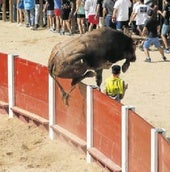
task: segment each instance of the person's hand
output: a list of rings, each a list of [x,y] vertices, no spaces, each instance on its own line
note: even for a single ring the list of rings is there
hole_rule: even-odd
[[[157,14],[161,14],[161,11],[159,10],[157,10]]]
[[[116,17],[112,17],[112,22],[115,23],[116,23]]]
[[[129,21],[128,25],[131,26],[131,22]]]
[[[125,89],[128,89],[128,84],[126,84],[125,87]]]
[[[75,11],[73,15],[76,16],[77,12]]]

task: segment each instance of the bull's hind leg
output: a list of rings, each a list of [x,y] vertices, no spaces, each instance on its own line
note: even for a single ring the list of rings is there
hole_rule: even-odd
[[[72,81],[71,85],[73,86],[74,85],[78,83],[84,79],[88,77],[94,77],[95,75],[96,74],[92,71],[87,71],[85,74],[80,77],[76,78],[73,78]]]

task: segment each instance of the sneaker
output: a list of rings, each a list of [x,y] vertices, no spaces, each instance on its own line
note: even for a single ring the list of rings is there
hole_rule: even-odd
[[[43,28],[47,26],[47,24],[43,24],[42,28],[43,26]]]
[[[17,27],[18,25],[19,27],[22,26],[22,23],[18,23]]]
[[[65,32],[64,31],[60,31],[60,35],[65,35]]]
[[[54,32],[55,31],[54,28],[50,28],[49,31]]]
[[[169,54],[170,52],[169,48],[165,49],[164,48],[164,53]]]
[[[32,30],[36,30],[40,27],[39,26],[37,23],[35,26],[30,29]]]
[[[143,61],[147,62],[151,62],[151,58],[147,58]]]
[[[70,33],[67,35],[72,36],[73,35],[72,32],[68,32]]]
[[[55,32],[60,34],[60,30],[55,30],[57,31]]]
[[[164,60],[165,62],[167,59],[165,56],[161,58]]]

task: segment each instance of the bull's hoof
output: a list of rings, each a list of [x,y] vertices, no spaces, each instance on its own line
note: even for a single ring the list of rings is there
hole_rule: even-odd
[[[125,73],[129,67],[130,65],[130,63],[129,62],[125,62],[122,66],[122,71]]]

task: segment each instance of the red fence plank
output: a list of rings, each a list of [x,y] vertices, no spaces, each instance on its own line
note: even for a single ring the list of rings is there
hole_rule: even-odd
[[[96,90],[94,90],[94,147],[98,149],[100,151],[106,156],[119,165],[121,164],[121,114],[121,104],[113,100],[107,96],[100,92]]]
[[[8,55],[6,54],[0,53],[0,100],[6,102],[8,102],[8,63],[7,65],[8,61],[8,57],[7,59]]]
[[[68,106],[64,104],[60,90],[56,86],[56,124],[57,124],[71,132],[79,137],[84,140],[86,140],[86,87],[84,84],[80,83],[78,84],[77,84],[75,88],[70,94],[69,100],[68,101],[69,105]],[[66,91],[70,90],[71,82],[70,80],[62,79],[58,79],[61,84]]]
[[[169,144],[167,140],[165,140],[165,138],[161,135],[158,136],[159,143],[158,141],[159,145],[159,151],[158,155],[159,159],[159,172],[169,172],[170,170],[170,142]]]
[[[48,73],[47,68],[41,65],[22,59],[18,58],[15,58],[15,93],[16,97],[15,98],[16,102],[16,106],[17,106],[25,110],[29,111],[47,119],[48,119]]]
[[[151,158],[151,138],[150,140],[151,134],[151,128],[153,128],[152,126],[134,112],[129,110],[129,131],[128,135],[129,141],[129,171],[132,172],[140,171],[150,172],[151,166],[150,168]]]

